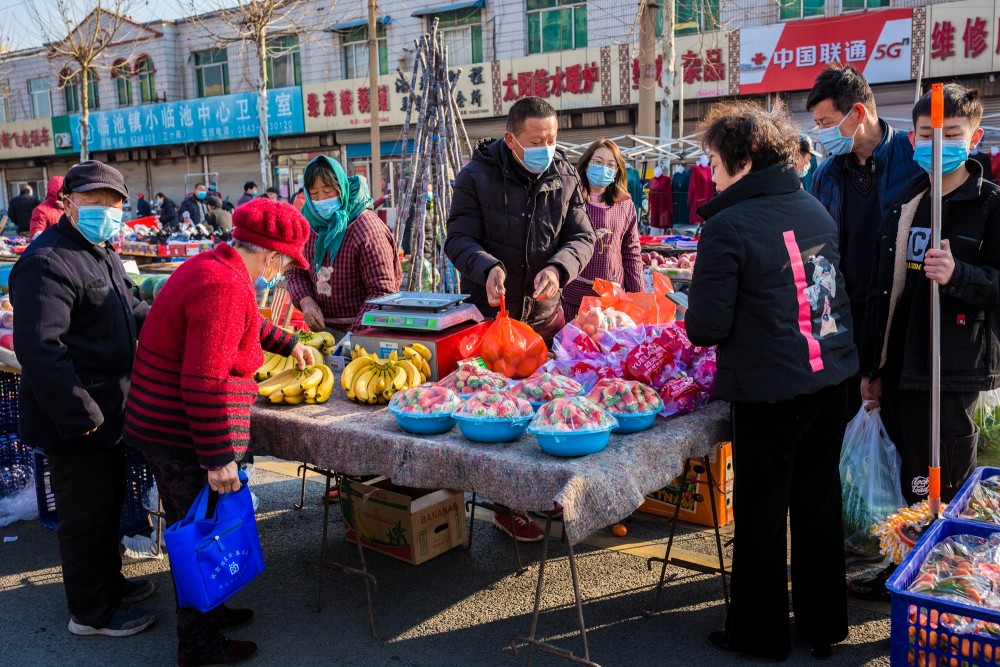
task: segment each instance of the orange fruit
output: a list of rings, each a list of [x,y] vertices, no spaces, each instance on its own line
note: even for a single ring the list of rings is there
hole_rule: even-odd
[[[625,537],[627,534],[627,528],[622,524],[615,524],[611,529],[612,535],[619,537]]]

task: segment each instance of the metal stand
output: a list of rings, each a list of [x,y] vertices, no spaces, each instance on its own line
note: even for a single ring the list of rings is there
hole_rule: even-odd
[[[327,569],[363,578],[365,585],[371,636],[378,641],[384,639],[377,633],[373,600],[373,590],[377,590],[378,583],[375,577],[368,572],[363,547],[358,536],[355,541],[361,566],[361,570],[340,563],[327,561],[327,544],[330,503],[326,502],[324,506],[323,531],[320,556],[319,560],[305,560],[305,574],[309,574],[311,565],[318,568],[319,580],[316,611],[322,612],[324,587],[324,574]],[[328,497],[331,487],[331,481],[336,480],[339,487],[342,476],[334,471],[303,464],[299,470],[307,469],[320,474],[326,478],[326,497]]]
[[[468,531],[468,540],[465,549],[470,550],[473,542],[475,515],[475,510],[477,506],[490,510],[496,513],[504,514],[510,517],[512,527],[513,525],[513,511],[508,507],[496,504],[489,501],[485,501],[477,500],[477,496],[474,492],[471,500],[466,502],[466,510],[470,513]],[[526,569],[523,565],[521,560],[518,539],[512,538],[517,566],[520,573]]]
[[[163,532],[165,528],[165,513],[163,507],[162,500],[158,498],[158,507],[157,511],[147,510],[147,514],[151,517],[151,522],[156,533],[157,537],[155,546],[151,552],[152,555],[158,557],[164,553],[163,548]]]
[[[650,616],[659,612],[660,601],[665,581],[666,569],[668,564],[707,574],[720,574],[725,605],[728,612],[730,601],[728,587],[727,575],[731,576],[732,570],[725,565],[724,555],[715,496],[715,485],[709,463],[710,453],[703,458],[704,466],[694,464],[694,471],[700,476],[703,467],[705,473],[712,516],[719,565],[716,567],[678,558],[671,558],[671,552],[676,531],[683,495],[678,488],[674,506],[675,512],[672,519],[664,558],[653,557],[647,559],[647,569],[651,571],[653,562],[662,562],[660,578],[656,588],[654,604],[651,610],[643,610],[643,615]],[[691,464],[691,459],[687,459],[684,466],[685,475]],[[725,546],[732,544],[730,539]]]
[[[580,636],[583,647],[583,656],[579,657],[569,651],[557,647],[536,638],[541,596],[544,588],[544,570],[548,555],[549,535],[552,519],[550,515],[546,520],[537,585],[529,635],[525,637],[516,635],[511,637],[510,644],[515,656],[520,647],[527,646],[526,667],[531,666],[534,648],[577,664],[593,667],[601,667],[590,660],[582,602],[577,573],[576,563],[572,544],[567,541],[568,558],[575,598],[575,605]]]
[[[320,475],[325,475],[332,474],[339,477],[339,474],[334,471],[318,467],[304,461],[297,469],[297,474],[302,476],[300,503],[293,504],[293,509],[297,510],[302,510],[305,505],[306,485],[308,472],[314,472]],[[328,504],[329,500],[329,496],[324,496],[324,502]]]

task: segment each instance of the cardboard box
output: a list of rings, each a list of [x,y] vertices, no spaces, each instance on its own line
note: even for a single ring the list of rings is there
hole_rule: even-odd
[[[637,510],[667,518],[673,518],[678,491],[683,494],[679,514],[680,520],[706,526],[713,526],[711,502],[707,495],[709,491],[704,466],[704,458],[699,457],[690,459],[684,475],[678,477],[668,486],[646,496],[646,500]],[[734,475],[732,459],[732,444],[728,442],[719,444],[713,449],[709,458],[714,487],[711,492],[715,494],[715,500],[719,526],[724,526],[733,520],[733,489]]]
[[[463,492],[446,489],[418,489],[394,485],[387,477],[378,477],[365,482],[344,479],[340,488],[340,500],[343,512],[345,533],[348,540],[354,542],[359,532],[363,546],[415,565],[422,563],[453,548],[463,545],[466,539],[466,523]]]

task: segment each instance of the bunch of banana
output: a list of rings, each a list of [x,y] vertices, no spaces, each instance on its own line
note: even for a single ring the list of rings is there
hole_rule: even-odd
[[[295,332],[298,337],[300,342],[317,350],[325,356],[333,354],[335,347],[337,341],[332,334],[326,331],[311,332],[301,331]]]
[[[258,391],[261,396],[269,399],[271,403],[296,405],[304,403],[309,404],[324,403],[330,398],[335,384],[333,371],[327,366],[320,364],[307,367],[304,371],[293,368],[284,370],[258,384]]]
[[[352,352],[352,360],[345,368],[341,378],[341,386],[350,400],[370,404],[387,404],[395,392],[408,388],[419,386],[427,381],[430,371],[425,359],[417,351],[412,352],[424,363],[419,363],[411,355],[401,359],[394,350],[387,359],[382,359],[356,345]]]
[[[425,345],[418,343],[414,343],[404,348],[403,353],[405,358],[415,365],[425,377],[430,377],[431,371],[428,363],[432,358],[432,353]]]
[[[284,371],[295,368],[295,360],[291,357],[286,357],[268,352],[264,352],[265,360],[263,365],[254,373],[254,379],[259,383],[275,376]]]

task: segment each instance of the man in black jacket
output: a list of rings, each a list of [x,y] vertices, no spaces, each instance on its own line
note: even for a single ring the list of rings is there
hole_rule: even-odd
[[[457,176],[447,226],[446,253],[462,275],[461,288],[486,316],[495,316],[503,294],[511,316],[527,323],[548,342],[564,325],[561,303],[561,289],[580,274],[593,255],[596,237],[585,206],[577,171],[555,147],[558,125],[555,110],[542,98],[533,97],[520,100],[510,109],[504,139],[479,143],[470,162]]]
[[[205,183],[197,183],[195,187],[195,191],[188,196],[181,204],[178,210],[178,214],[180,218],[180,224],[183,226],[190,224],[195,226],[203,222],[208,211],[206,202],[208,195],[208,191]]]
[[[8,207],[8,218],[16,225],[18,234],[23,235],[27,235],[29,231],[32,211],[38,206],[40,202],[33,194],[31,186],[24,186],[20,191],[19,195],[11,200]]]
[[[131,636],[149,627],[156,620],[152,614],[131,604],[151,596],[154,584],[144,580],[128,581],[122,576],[118,529],[126,486],[125,449],[122,437],[124,407],[139,329],[148,307],[134,297],[121,260],[108,241],[120,232],[123,202],[129,195],[120,172],[95,160],[74,165],[65,176],[63,187],[65,212],[59,222],[36,237],[10,273],[11,302],[18,311],[18,326],[13,335],[23,371],[19,397],[21,437],[26,443],[46,451],[59,518],[58,537],[67,602],[71,615],[69,631],[78,635]]]

